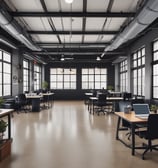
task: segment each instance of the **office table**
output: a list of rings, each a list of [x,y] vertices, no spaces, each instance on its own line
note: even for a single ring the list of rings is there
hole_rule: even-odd
[[[7,115],[8,123],[8,139],[11,139],[11,112],[15,110],[13,109],[0,109],[0,118],[6,117]]]
[[[41,95],[26,95],[27,100],[28,99],[31,99],[32,105],[32,112],[39,112],[40,110],[40,101],[43,96]]]
[[[90,113],[94,114],[94,102],[98,100],[98,98],[96,97],[89,97],[88,109]],[[115,111],[115,102],[123,100],[123,97],[108,97],[107,96],[106,101],[113,102],[113,111]]]
[[[136,148],[135,143],[135,132],[136,124],[145,124],[147,123],[147,119],[142,119],[135,117],[135,113],[133,112],[126,114],[128,113],[120,112],[115,112],[115,113],[118,117],[117,127],[116,134],[116,140],[118,140],[128,147],[132,148],[131,149],[131,154],[134,155],[135,155],[135,149],[144,149],[144,147],[139,147],[137,146]],[[119,136],[119,132],[121,129],[120,130],[121,119],[123,119],[130,123],[131,127],[131,136],[132,140],[131,144],[132,142],[131,146],[127,145],[123,140],[124,139],[120,139]]]
[[[48,108],[51,107],[52,107],[53,103],[54,103],[54,97],[53,99],[54,93],[43,93],[40,95],[42,95],[45,100],[46,98],[47,105],[48,103]],[[50,104],[50,102],[51,102],[51,103]],[[51,106],[50,106],[50,105],[51,105]]]
[[[89,103],[89,97],[92,97],[93,95],[93,93],[91,92],[85,92],[87,93],[83,93],[85,94],[85,98],[84,103],[88,105]]]

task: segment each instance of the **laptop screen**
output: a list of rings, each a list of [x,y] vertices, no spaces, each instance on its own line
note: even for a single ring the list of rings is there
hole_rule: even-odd
[[[149,114],[150,110],[149,109],[149,105],[147,104],[133,104],[133,108],[135,112],[136,115],[147,114]]]

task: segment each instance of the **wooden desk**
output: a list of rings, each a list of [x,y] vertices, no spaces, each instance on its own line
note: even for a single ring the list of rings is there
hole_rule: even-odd
[[[28,99],[31,99],[32,105],[32,112],[39,112],[40,110],[40,99],[44,96],[40,95],[26,95],[27,100]]]
[[[6,117],[7,115],[8,123],[8,139],[11,139],[11,112],[15,110],[13,109],[0,109],[0,118]]]
[[[131,154],[134,155],[135,153],[135,149],[144,149],[144,147],[136,147],[135,144],[135,130],[136,124],[143,124],[147,123],[147,119],[142,119],[135,117],[135,113],[133,112],[132,112],[128,114],[123,112],[116,112],[114,113],[118,116],[118,120],[116,134],[116,139],[118,140],[128,147],[132,148],[131,149]],[[121,119],[123,119],[130,123],[131,127],[131,134],[132,142],[131,146],[127,145],[123,140],[119,138],[119,133],[120,129]]]

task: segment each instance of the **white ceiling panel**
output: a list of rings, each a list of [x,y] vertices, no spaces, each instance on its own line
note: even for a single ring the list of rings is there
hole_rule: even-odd
[[[105,18],[87,18],[86,21],[86,28],[87,32],[89,30],[96,30],[100,31],[102,28],[103,24],[105,20]]]
[[[33,38],[36,39],[38,38],[40,40],[37,42],[47,42],[58,43],[58,40],[56,35],[32,35]],[[36,38],[36,36],[37,36],[37,37]]]
[[[114,5],[113,3],[112,10],[110,11],[115,12],[130,12],[135,11],[137,3],[139,0],[114,0]]]
[[[97,42],[97,40],[99,36],[100,35],[85,35],[84,42]]]
[[[47,6],[48,11],[51,11],[55,12],[59,11],[59,5],[58,0],[52,0],[54,1],[50,0],[45,0],[46,8]]]
[[[71,35],[73,36],[69,35],[60,35],[60,37],[63,44],[64,42],[67,43],[80,43],[82,39],[82,36],[80,35]],[[64,40],[64,38],[65,38],[65,39]]]
[[[90,12],[98,12],[98,11],[102,12],[107,11],[107,8],[110,0],[96,0],[98,1],[94,0],[87,0],[87,11]]]
[[[52,18],[54,23],[57,30],[64,30],[62,29],[67,30],[71,30],[71,18],[67,18],[63,17],[65,18]],[[82,18],[72,18],[72,30],[82,30]],[[62,23],[63,21],[63,26],[65,27],[62,27]]]
[[[111,41],[114,37],[114,35],[106,35],[102,36],[102,37],[100,41],[101,42],[106,42]]]
[[[27,24],[28,24],[31,29],[31,30],[35,30],[39,31],[40,29],[41,31],[44,30],[42,31],[46,30],[47,31],[52,30],[48,22],[47,18],[35,18],[37,17],[33,18],[28,17],[24,18],[24,19]]]
[[[41,4],[39,0],[29,0],[25,1],[25,4],[23,0],[8,0],[8,3],[12,3],[16,8],[18,11],[33,11],[34,12],[39,11],[43,11]]]
[[[125,22],[126,18],[107,18],[107,22],[106,22],[104,30],[110,30],[108,31],[112,30],[110,31],[116,31],[120,29],[121,25]]]

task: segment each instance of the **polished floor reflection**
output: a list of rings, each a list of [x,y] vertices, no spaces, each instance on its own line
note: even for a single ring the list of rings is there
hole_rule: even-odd
[[[158,152],[153,151],[147,155],[147,160],[141,160],[141,150],[137,151],[135,156],[131,156],[131,150],[119,142],[115,140],[115,134],[117,121],[117,117],[113,114],[96,116],[98,115],[90,115],[83,101],[55,101],[54,105],[52,109],[44,110],[38,113],[26,113],[14,114],[14,118],[12,118],[12,135],[13,139],[11,156],[0,163],[0,168],[74,168],[124,168],[135,168],[139,167],[148,168],[155,168],[158,164]]]

